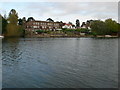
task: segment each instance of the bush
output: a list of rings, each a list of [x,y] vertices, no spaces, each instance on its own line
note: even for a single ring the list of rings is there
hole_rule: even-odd
[[[71,29],[63,28],[63,30],[62,28],[63,32],[71,32],[75,31],[75,29]]]
[[[97,33],[93,32],[89,33],[94,36],[97,36]]]
[[[43,30],[37,30],[35,31],[39,34],[43,33],[47,33],[47,31]]]
[[[89,30],[84,28],[81,28],[80,31],[82,33],[89,33]]]

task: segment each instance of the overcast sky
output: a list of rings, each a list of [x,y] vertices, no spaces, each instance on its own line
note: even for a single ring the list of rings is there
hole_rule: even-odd
[[[76,19],[79,19],[81,23],[82,22],[88,20],[95,19],[99,19],[104,20],[108,18],[111,18],[117,21],[118,19],[118,3],[116,2],[33,2],[35,3],[31,2],[1,2],[0,5],[0,12],[2,15],[6,13],[7,14],[7,16],[11,9],[15,9],[18,12],[19,18],[25,17],[27,18],[32,16],[33,17],[37,20],[43,20],[43,21],[47,19],[47,18],[51,18],[55,21],[60,21],[67,22],[71,21],[71,22],[75,23]]]

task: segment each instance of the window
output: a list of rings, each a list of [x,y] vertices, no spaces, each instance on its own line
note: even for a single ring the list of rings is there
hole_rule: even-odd
[[[33,26],[33,28],[37,28],[37,26]]]

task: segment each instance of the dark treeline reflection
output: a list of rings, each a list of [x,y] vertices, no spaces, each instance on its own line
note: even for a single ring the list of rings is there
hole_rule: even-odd
[[[21,53],[19,47],[18,46],[19,42],[19,38],[6,38],[2,40],[3,44],[2,45],[2,51],[3,55],[2,60],[6,60],[7,61],[2,63],[5,64],[13,65],[11,64],[16,63],[19,61],[20,57],[19,57]],[[8,59],[5,59],[6,58]]]

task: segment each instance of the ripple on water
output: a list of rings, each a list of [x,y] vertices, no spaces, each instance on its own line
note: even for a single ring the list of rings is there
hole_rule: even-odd
[[[72,87],[77,88],[110,88],[117,87],[118,79],[117,81],[118,76],[117,69],[118,71],[117,61],[118,63],[117,53],[118,53],[117,49],[119,48],[115,48],[113,47],[118,47],[117,43],[118,39],[105,39],[83,38],[25,38],[17,39],[11,38],[13,39],[7,39],[3,40],[3,51],[2,49],[3,57],[2,56],[3,64],[3,87],[7,88],[11,87],[15,87],[20,88],[20,87],[27,88],[33,87],[36,88],[40,87],[45,88],[49,87],[54,88],[54,87],[63,88],[68,88]]]

